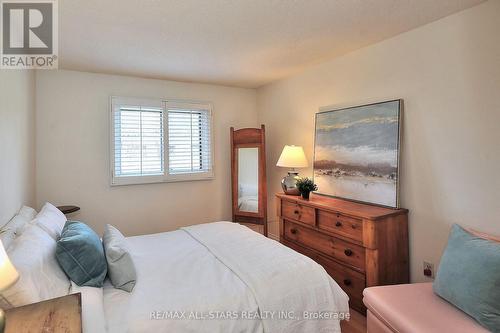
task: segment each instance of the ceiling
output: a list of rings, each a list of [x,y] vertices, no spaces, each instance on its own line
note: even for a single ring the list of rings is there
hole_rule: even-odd
[[[85,71],[195,82],[202,82],[245,87],[258,87],[301,71],[307,67],[396,35],[483,2],[483,0],[64,0],[59,2],[59,68]]]

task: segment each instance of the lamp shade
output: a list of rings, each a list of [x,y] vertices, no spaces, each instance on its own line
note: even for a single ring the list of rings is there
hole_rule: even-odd
[[[276,165],[280,167],[297,168],[303,168],[308,166],[307,160],[303,149],[301,146],[285,145],[285,146]]]
[[[0,291],[3,291],[7,289],[17,282],[19,275],[15,268],[12,264],[6,253],[2,243],[0,240]]]

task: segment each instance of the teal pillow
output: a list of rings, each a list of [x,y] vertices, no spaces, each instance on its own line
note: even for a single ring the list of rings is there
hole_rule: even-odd
[[[56,257],[61,267],[69,277],[73,281],[79,286],[102,287],[105,278],[107,273],[107,265],[102,244],[100,238],[92,229],[82,222],[74,221],[67,221],[61,233],[61,237],[57,242],[56,253]]]
[[[483,326],[494,332],[500,332],[500,243],[488,240],[472,235],[457,225],[453,225],[446,248],[442,257],[437,275],[433,285],[434,292],[475,319]]]

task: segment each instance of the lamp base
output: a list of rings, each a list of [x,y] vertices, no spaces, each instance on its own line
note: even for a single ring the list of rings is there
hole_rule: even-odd
[[[287,176],[286,176],[282,179],[281,184],[283,190],[285,194],[298,196],[301,194],[300,193],[296,185],[299,178],[298,173],[299,172],[289,171]]]

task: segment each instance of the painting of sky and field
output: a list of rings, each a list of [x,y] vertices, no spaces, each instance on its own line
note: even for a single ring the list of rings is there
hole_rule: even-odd
[[[318,113],[316,119],[314,163],[314,180],[318,186],[318,193],[387,206],[398,207],[398,163],[400,112],[400,100],[388,102]]]

